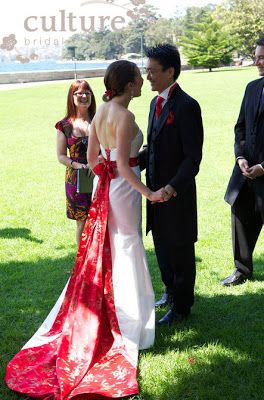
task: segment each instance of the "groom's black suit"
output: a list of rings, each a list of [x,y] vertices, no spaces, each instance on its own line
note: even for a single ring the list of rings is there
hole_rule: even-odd
[[[243,176],[237,162],[231,176],[225,196],[225,200],[231,205],[232,219],[232,235],[235,265],[238,270],[247,275],[251,275],[253,268],[252,259],[252,255],[256,242],[264,221],[264,175],[253,180],[250,180]],[[260,164],[264,167],[264,101],[263,97],[264,77],[248,83],[245,93],[235,129],[235,156],[244,158],[248,161],[249,167]]]
[[[197,213],[195,175],[199,172],[199,165],[202,157],[203,129],[199,104],[176,85],[173,91],[165,104],[159,117],[156,119],[155,115],[156,97],[151,101],[148,126],[148,146],[145,152],[145,159],[147,186],[154,191],[170,184],[178,194],[167,202],[152,204],[147,200],[147,233],[152,230],[155,249],[163,281],[168,291],[173,295],[175,311],[184,314],[188,314],[194,300],[195,266],[194,243],[197,239]]]

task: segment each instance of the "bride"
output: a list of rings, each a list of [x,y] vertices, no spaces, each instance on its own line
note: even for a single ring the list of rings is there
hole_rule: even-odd
[[[54,307],[44,322],[35,334],[16,356],[8,364],[6,376],[7,385],[13,390],[31,397],[49,400],[87,400],[125,397],[138,393],[137,374],[138,350],[150,347],[154,340],[154,298],[141,235],[141,194],[153,202],[163,201],[164,189],[153,192],[141,182],[137,156],[144,137],[135,122],[134,116],[128,109],[130,100],[141,95],[143,80],[137,67],[133,62],[120,60],[109,65],[104,78],[106,89],[104,97],[105,102],[96,113],[91,126],[88,149],[88,162],[95,174],[93,199],[70,279]],[[101,150],[102,160],[98,165],[98,154]]]

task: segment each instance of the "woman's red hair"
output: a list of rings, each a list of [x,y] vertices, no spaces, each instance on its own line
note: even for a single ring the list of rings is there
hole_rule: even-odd
[[[67,103],[67,113],[65,118],[73,120],[75,120],[77,116],[77,110],[74,101],[73,95],[77,90],[81,89],[88,90],[92,93],[91,98],[91,103],[88,109],[88,114],[90,118],[90,120],[92,120],[95,114],[96,110],[96,103],[94,95],[92,90],[90,86],[87,81],[83,80],[75,80],[71,85],[68,92]]]

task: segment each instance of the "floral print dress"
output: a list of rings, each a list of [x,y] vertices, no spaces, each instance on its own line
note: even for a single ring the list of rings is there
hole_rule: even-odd
[[[66,214],[69,219],[80,220],[86,220],[88,212],[90,207],[91,201],[91,193],[77,193],[77,170],[71,167],[66,167],[65,183],[66,199]],[[67,142],[67,146],[69,153],[70,158],[74,161],[86,164],[87,160],[86,156],[88,141],[88,136],[81,137],[77,137],[73,135],[73,127],[71,122],[67,118],[57,122],[55,128],[64,134],[66,138]]]

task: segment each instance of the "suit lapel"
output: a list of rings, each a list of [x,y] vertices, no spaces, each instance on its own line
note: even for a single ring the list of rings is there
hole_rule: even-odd
[[[263,111],[263,103],[261,106],[260,103],[262,95],[263,87],[263,79],[261,79],[257,87],[256,94],[254,100],[254,118],[255,122],[261,112]]]
[[[165,104],[159,117],[155,122],[155,128],[153,138],[154,139],[158,136],[162,129],[166,121],[171,110],[172,110],[175,103],[177,99],[178,94],[181,90],[178,84],[173,91],[167,102]]]
[[[262,86],[262,89],[260,97],[260,101],[259,114],[260,117],[260,114],[262,114],[264,110],[264,94],[263,90],[264,90]]]
[[[164,125],[169,113],[169,101],[167,101],[163,108],[161,113],[157,120],[153,123],[155,123],[155,128],[153,138],[154,139],[158,136],[161,131],[161,130],[163,126]]]
[[[148,130],[147,134],[148,140],[150,139],[153,125],[154,123],[154,119],[156,103],[156,97],[155,97],[152,102],[151,105],[149,116],[148,125]]]

